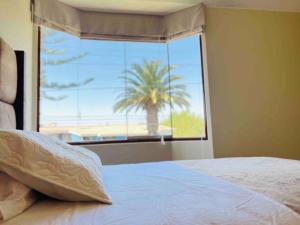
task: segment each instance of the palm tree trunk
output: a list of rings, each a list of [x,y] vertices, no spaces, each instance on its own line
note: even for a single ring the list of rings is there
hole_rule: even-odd
[[[149,106],[146,111],[147,113],[147,126],[148,134],[152,136],[157,135],[158,133],[159,124],[158,115],[158,110],[155,108],[157,107]]]

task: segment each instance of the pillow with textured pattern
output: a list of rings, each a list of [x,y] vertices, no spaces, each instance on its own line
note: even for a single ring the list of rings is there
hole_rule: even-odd
[[[0,169],[10,176],[30,187],[44,194],[60,200],[71,201],[98,201],[102,203],[112,204],[111,200],[105,190],[101,177],[101,161],[97,154],[81,147],[72,146],[60,140],[51,138],[36,132],[30,131],[8,130],[0,130]]]

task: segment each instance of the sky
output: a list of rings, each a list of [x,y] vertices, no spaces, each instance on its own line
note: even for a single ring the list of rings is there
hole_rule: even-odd
[[[162,65],[175,65],[175,69],[171,73],[184,77],[179,83],[184,83],[190,96],[189,100],[191,106],[188,110],[204,118],[203,101],[202,72],[199,35],[173,41],[167,44],[153,43],[144,43],[108,41],[90,40],[81,40],[78,38],[64,33],[56,31],[42,40],[42,48],[57,50],[51,54],[46,54],[41,50],[41,61],[63,59],[81,54],[86,54],[84,57],[62,65],[45,65],[41,64],[42,73],[47,77],[48,82],[56,82],[62,84],[77,82],[81,82],[92,77],[94,80],[88,84],[77,88],[70,88],[62,90],[42,89],[48,95],[56,97],[63,96],[67,97],[59,101],[53,101],[41,98],[41,124],[46,125],[52,123],[56,123],[60,125],[119,124],[132,123],[145,123],[145,112],[113,113],[113,106],[116,101],[117,97],[125,88],[124,81],[120,78],[124,73],[125,70],[130,68],[133,63],[141,63],[145,60],[160,60]],[[169,105],[165,110],[161,111],[159,115],[160,120],[166,119],[170,116],[171,108]],[[174,106],[173,111],[179,112],[182,110]]]

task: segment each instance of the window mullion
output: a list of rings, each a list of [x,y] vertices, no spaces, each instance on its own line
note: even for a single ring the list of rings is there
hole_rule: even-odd
[[[171,71],[170,62],[170,58],[169,43],[167,43],[167,55],[168,71],[169,87],[169,96],[170,112],[170,118],[171,134],[172,139],[173,137],[173,117],[172,119],[173,113],[173,108],[171,92]]]
[[[128,77],[127,70],[128,70],[127,65],[127,47],[126,42],[124,42],[123,47],[124,52],[123,53],[124,59],[124,63],[125,71],[124,69],[125,77],[124,83],[125,87],[125,95],[128,95],[128,84],[127,77],[128,79],[127,75]],[[129,111],[128,113],[128,108],[127,106],[126,113],[126,138],[128,141],[129,137],[129,121],[128,117]],[[125,96],[127,100],[129,99]],[[127,105],[129,104],[127,103],[126,103]]]

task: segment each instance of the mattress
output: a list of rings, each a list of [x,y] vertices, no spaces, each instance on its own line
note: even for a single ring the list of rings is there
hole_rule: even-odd
[[[300,213],[300,161],[268,157],[247,157],[243,158],[232,158],[212,159],[202,160],[182,161],[178,161],[175,163],[187,168],[226,180],[240,186],[263,194],[289,207],[298,213]]]
[[[221,225],[251,225],[255,224],[290,225],[300,225],[300,217],[297,213],[278,201],[265,195],[247,188],[241,185],[230,182],[224,179],[208,175],[205,171],[196,166],[197,161],[183,162],[167,162],[109,166],[103,168],[104,182],[109,193],[113,200],[113,205],[106,205],[95,203],[80,203],[62,202],[50,199],[41,200],[32,207],[22,214],[4,223],[6,225],[106,225]]]

